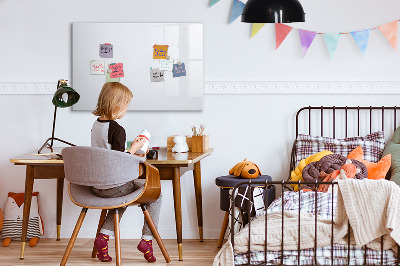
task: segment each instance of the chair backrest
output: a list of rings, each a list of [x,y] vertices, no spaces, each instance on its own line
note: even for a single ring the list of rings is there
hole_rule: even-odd
[[[139,177],[139,163],[144,161],[144,159],[123,152],[94,147],[75,146],[62,149],[62,153],[64,164],[65,179],[72,183],[80,185],[100,187],[105,186],[116,186],[121,185]]]

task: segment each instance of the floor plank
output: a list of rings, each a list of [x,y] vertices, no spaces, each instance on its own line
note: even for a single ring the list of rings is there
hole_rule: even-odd
[[[26,247],[24,260],[19,260],[20,246],[20,242],[16,241],[12,241],[9,247],[4,247],[0,246],[0,256],[1,260],[0,265],[4,266],[19,265],[59,265],[68,243],[69,239],[61,239],[61,241],[55,241],[55,239],[40,239],[36,247]],[[217,244],[217,240],[204,240],[204,242],[199,242],[199,240],[185,240],[183,242],[183,261],[178,261],[178,253],[176,240],[163,240],[172,261],[170,264],[166,263],[156,242],[152,243],[157,261],[153,264],[161,265],[186,265],[190,266],[195,265],[212,265],[213,259],[219,250],[216,248]],[[110,263],[103,263],[96,259],[91,258],[91,253],[93,245],[93,240],[89,239],[77,239],[70,255],[67,265],[114,265],[114,262]],[[140,240],[131,240],[121,239],[122,255],[122,261],[123,265],[130,265],[149,266],[150,264],[143,258],[143,254],[136,249],[136,247]],[[115,256],[113,239],[111,239],[109,248],[110,254],[115,260]]]

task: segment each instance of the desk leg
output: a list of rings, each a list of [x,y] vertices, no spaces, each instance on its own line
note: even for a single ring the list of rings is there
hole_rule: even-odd
[[[24,259],[24,254],[26,242],[28,227],[29,218],[31,203],[33,186],[34,182],[34,166],[28,165],[27,166],[26,173],[25,188],[24,199],[23,220],[22,224],[21,243],[21,250],[20,259]]]
[[[200,161],[196,163],[195,162],[193,171],[194,181],[195,192],[198,222],[199,230],[200,242],[203,242],[203,225],[202,206],[202,199],[201,180],[201,174]]]
[[[182,221],[181,200],[181,196],[180,175],[180,169],[179,167],[175,167],[173,168],[174,172],[174,176],[172,180],[173,182],[174,207],[175,211],[176,228],[177,234],[178,251],[179,255],[179,261],[182,261]]]
[[[58,178],[57,181],[57,220],[57,241],[60,241],[60,234],[61,224],[62,212],[63,194],[64,182],[64,178]]]

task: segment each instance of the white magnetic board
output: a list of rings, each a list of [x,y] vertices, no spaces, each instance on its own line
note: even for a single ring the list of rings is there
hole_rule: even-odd
[[[99,93],[106,80],[106,74],[91,74],[91,60],[97,60],[104,61],[106,73],[110,63],[123,63],[123,69],[124,77],[120,77],[120,82],[128,87],[133,92],[133,99],[128,110],[203,110],[203,24],[199,23],[73,23],[73,61],[72,86],[81,96],[79,102],[73,106],[73,110],[82,110],[91,111],[95,109]],[[153,45],[168,45],[168,54],[175,65],[179,61],[185,65],[186,76],[174,77],[172,71],[164,71],[164,81],[152,82],[150,69],[159,69],[160,59],[153,59]],[[100,58],[99,45],[108,43],[113,45],[113,58]]]

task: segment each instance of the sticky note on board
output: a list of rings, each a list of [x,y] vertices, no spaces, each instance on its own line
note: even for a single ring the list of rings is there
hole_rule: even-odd
[[[105,64],[104,60],[94,60],[90,61],[90,74],[93,75],[104,75],[105,73]]]
[[[111,71],[110,76],[111,78],[124,77],[123,67],[123,63],[111,63],[113,64],[109,64],[109,68]]]
[[[175,64],[173,66],[173,75],[174,79],[176,77],[186,76],[186,72],[185,65],[183,62],[181,65]]]
[[[168,45],[154,45],[153,48],[153,59],[165,59],[168,54]]]
[[[159,61],[159,68],[160,70],[171,71],[173,70],[173,60],[161,59]]]
[[[163,82],[165,80],[164,77],[164,70],[156,69],[152,69],[151,67],[150,72],[151,82]]]
[[[104,43],[106,44],[100,44],[99,51],[99,56],[102,58],[113,58],[113,45],[109,43]]]
[[[120,82],[120,78],[119,77],[117,78],[112,78],[110,77],[110,73],[107,72],[106,75],[106,82]]]

